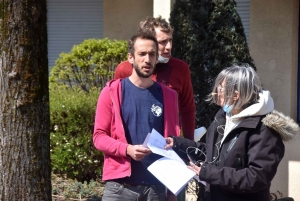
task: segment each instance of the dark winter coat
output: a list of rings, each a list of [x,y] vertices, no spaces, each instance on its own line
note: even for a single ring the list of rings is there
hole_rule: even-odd
[[[206,134],[206,161],[201,167],[199,178],[203,181],[207,182],[206,191],[210,191],[205,199],[213,201],[270,201],[270,188],[271,182],[275,175],[279,164],[284,155],[284,147],[283,140],[288,140],[292,138],[294,134],[299,133],[299,126],[291,119],[274,110],[273,112],[266,116],[257,116],[247,117],[236,127],[229,133],[220,147],[220,143],[218,143],[222,138],[225,122],[225,114],[221,108],[215,117]],[[174,138],[174,150],[182,153],[189,147],[200,147],[204,145],[200,142],[195,142],[187,140],[183,138]],[[218,154],[218,147],[220,152]]]

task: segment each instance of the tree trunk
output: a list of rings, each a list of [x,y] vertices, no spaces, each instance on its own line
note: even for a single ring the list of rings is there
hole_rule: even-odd
[[[34,201],[51,200],[51,179],[50,156],[49,112],[48,71],[47,46],[46,9],[46,0],[2,0],[0,3],[1,12],[0,53],[0,200],[30,200]]]

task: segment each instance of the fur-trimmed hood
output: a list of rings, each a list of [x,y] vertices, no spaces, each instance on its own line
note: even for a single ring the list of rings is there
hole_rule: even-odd
[[[272,112],[267,115],[262,120],[263,124],[279,133],[283,141],[287,141],[300,134],[300,128],[298,124],[292,119],[290,117],[286,116],[280,112],[273,110]]]
[[[228,118],[227,119],[231,121],[226,120],[225,135],[242,121],[243,118],[250,116],[254,116],[267,115],[262,120],[263,124],[279,133],[283,141],[287,141],[298,135],[300,136],[300,129],[298,124],[294,120],[287,116],[275,110],[274,109],[274,102],[271,96],[269,91],[262,90],[259,94],[260,97],[258,102],[250,106],[239,113],[235,115]]]

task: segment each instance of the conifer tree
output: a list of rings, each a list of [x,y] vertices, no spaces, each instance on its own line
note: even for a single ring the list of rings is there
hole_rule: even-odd
[[[203,126],[207,127],[211,122],[219,106],[210,105],[205,100],[206,96],[210,93],[215,78],[222,69],[229,66],[233,63],[247,63],[255,68],[253,61],[250,55],[242,23],[236,8],[236,4],[234,0],[176,0],[173,6],[170,18],[171,25],[174,29],[173,38],[173,49],[172,55],[185,61],[189,64],[191,72],[194,93],[196,105],[196,127]]]

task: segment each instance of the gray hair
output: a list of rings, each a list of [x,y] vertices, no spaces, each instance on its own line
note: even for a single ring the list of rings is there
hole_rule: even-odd
[[[231,66],[224,69],[220,72],[215,80],[213,88],[212,93],[208,96],[207,101],[217,104],[218,100],[218,96],[216,94],[218,93],[217,86],[223,82],[225,78],[224,93],[224,102],[226,103],[232,99],[236,91],[240,92],[239,93],[239,100],[235,101],[233,107],[236,109],[244,109],[253,104],[259,101],[259,94],[262,90],[262,85],[259,77],[253,68],[248,64],[237,65],[236,63]]]

